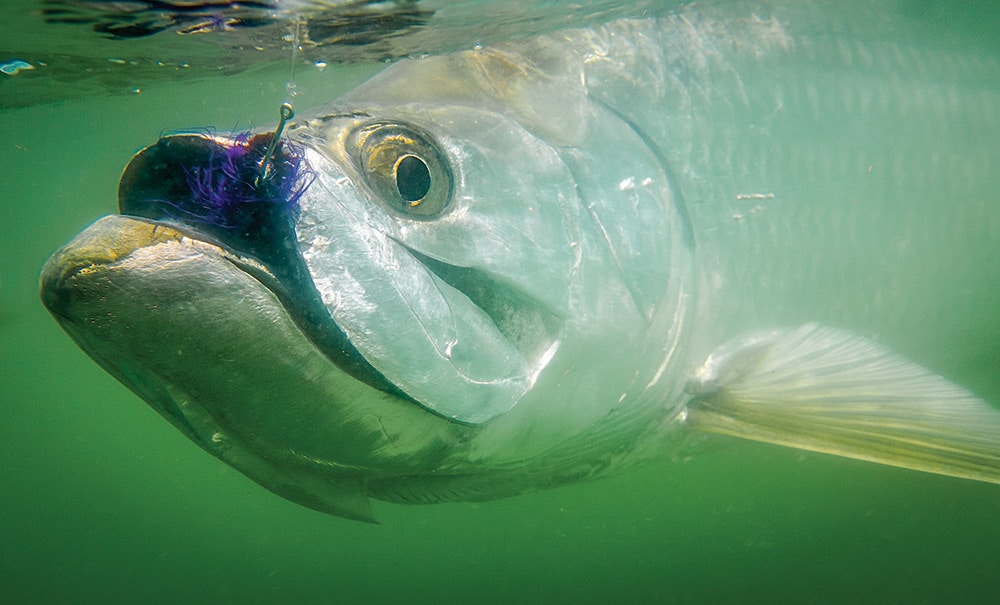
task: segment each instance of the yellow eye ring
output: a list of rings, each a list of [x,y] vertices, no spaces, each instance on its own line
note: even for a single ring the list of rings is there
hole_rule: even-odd
[[[447,159],[434,139],[428,133],[414,126],[395,122],[375,121],[363,125],[356,129],[349,138],[349,144],[358,166],[373,194],[390,209],[413,218],[428,219],[437,217],[449,207],[453,186],[453,178]]]

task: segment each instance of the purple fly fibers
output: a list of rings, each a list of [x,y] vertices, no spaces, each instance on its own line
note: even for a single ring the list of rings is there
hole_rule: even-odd
[[[266,177],[261,178],[263,157],[274,135],[270,133],[251,137],[250,133],[240,133],[227,143],[214,145],[206,163],[182,167],[191,195],[190,201],[169,203],[174,218],[202,223],[228,230],[239,230],[243,236],[252,237],[267,227],[266,223],[280,217],[294,221],[300,198],[316,177],[305,161],[302,148],[285,140],[277,142]]]

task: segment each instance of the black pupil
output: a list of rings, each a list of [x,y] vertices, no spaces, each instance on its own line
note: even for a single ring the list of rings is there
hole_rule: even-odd
[[[431,186],[431,177],[427,166],[424,161],[415,156],[407,155],[398,162],[396,168],[396,184],[398,192],[404,201],[412,203],[418,202],[426,196]]]

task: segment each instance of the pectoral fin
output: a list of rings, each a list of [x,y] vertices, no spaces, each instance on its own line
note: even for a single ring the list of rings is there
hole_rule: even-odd
[[[935,473],[1000,484],[1000,412],[963,389],[868,340],[848,332],[809,324],[794,330],[759,335],[720,347],[710,355],[687,388],[693,397],[688,405],[686,423],[694,429]]]

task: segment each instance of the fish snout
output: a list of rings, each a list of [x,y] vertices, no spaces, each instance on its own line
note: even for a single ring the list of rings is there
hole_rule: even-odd
[[[105,296],[101,282],[107,282],[110,266],[131,255],[138,249],[169,241],[178,241],[185,236],[176,230],[166,226],[113,214],[98,220],[49,257],[42,269],[39,281],[39,295],[45,307],[63,323],[81,320],[77,310],[82,305],[89,305]]]

